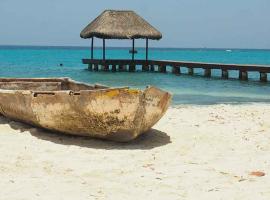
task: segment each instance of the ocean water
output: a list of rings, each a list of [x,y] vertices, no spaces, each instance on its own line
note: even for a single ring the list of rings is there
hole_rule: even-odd
[[[225,103],[234,104],[260,102],[266,103],[270,102],[270,83],[262,83],[258,81],[260,75],[255,72],[249,74],[250,81],[240,81],[237,79],[238,73],[235,71],[230,71],[230,80],[222,80],[220,77],[222,73],[218,70],[213,70],[213,78],[206,78],[202,76],[202,70],[195,70],[195,76],[182,75],[176,76],[170,73],[165,74],[146,72],[139,72],[135,73],[121,72],[114,73],[108,72],[91,72],[85,69],[88,67],[80,62],[82,58],[88,58],[90,55],[90,48],[76,47],[32,47],[10,46],[0,46],[0,77],[69,77],[75,80],[90,83],[99,83],[111,86],[128,86],[136,88],[144,88],[148,85],[153,85],[169,91],[173,94],[173,104],[196,104],[203,105]],[[181,60],[190,61],[249,64],[263,64],[270,65],[270,50],[251,50],[233,49],[229,51],[225,49],[174,49],[164,48],[162,49],[150,49],[149,55],[149,59]],[[131,58],[128,52],[129,48],[107,48],[106,55],[107,58]],[[145,50],[139,48],[136,57],[142,59],[145,57]],[[102,50],[98,47],[94,53],[95,58],[101,58],[102,54]],[[62,63],[62,68],[58,65]],[[183,70],[184,74],[187,71]]]

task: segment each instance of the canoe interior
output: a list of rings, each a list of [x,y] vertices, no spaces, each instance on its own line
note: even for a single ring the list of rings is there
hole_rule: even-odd
[[[27,79],[7,78],[1,78],[0,81],[0,89],[7,90],[22,90],[43,91],[53,91],[70,90],[74,91],[87,90],[93,90],[104,89],[109,88],[109,87],[101,85],[90,85],[74,81],[68,78],[39,78]]]

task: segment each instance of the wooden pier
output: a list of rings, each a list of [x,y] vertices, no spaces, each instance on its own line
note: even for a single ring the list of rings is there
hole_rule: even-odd
[[[118,71],[124,71],[135,72],[136,68],[141,66],[142,71],[153,71],[151,72],[157,71],[161,73],[166,73],[170,67],[173,74],[180,75],[182,71],[180,70],[183,68],[187,68],[188,74],[193,76],[194,72],[194,69],[204,69],[204,77],[211,77],[211,70],[216,69],[221,70],[221,77],[224,79],[229,79],[229,70],[235,70],[239,72],[239,80],[248,80],[248,72],[258,72],[260,75],[260,81],[267,82],[267,73],[270,73],[270,66],[264,65],[252,65],[230,64],[211,63],[189,62],[181,61],[159,60],[135,60],[113,59],[105,59],[107,60],[99,59],[83,59],[83,64],[87,64],[89,70],[100,71],[98,70],[115,72]]]

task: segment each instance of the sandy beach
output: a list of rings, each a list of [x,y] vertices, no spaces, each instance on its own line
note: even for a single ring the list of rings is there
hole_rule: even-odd
[[[95,199],[199,199],[235,199],[239,200],[244,199],[261,200],[270,198],[270,112],[270,104],[248,104],[244,105],[181,106],[171,107],[165,116],[150,132],[131,143],[124,144],[85,138],[68,136],[49,132],[0,117],[0,189],[0,200],[26,200]],[[266,176],[254,176],[249,173],[260,171]]]

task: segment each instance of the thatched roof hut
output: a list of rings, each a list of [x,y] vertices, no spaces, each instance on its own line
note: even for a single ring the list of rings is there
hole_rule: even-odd
[[[136,52],[135,47],[135,39],[146,39],[146,60],[148,60],[148,40],[150,39],[154,40],[158,40],[162,38],[162,34],[156,29],[133,11],[106,10],[104,12],[88,25],[84,28],[80,34],[81,38],[85,39],[90,38],[92,39],[91,50],[91,59],[93,59],[93,55],[94,37],[98,38],[103,39],[103,60],[105,60],[105,39],[132,39],[132,50],[130,51],[132,54],[132,60],[134,60],[134,55]]]
[[[162,34],[156,29],[133,11],[125,11],[109,10],[105,10],[104,12],[88,25],[84,28],[80,35],[83,39],[95,37],[103,39],[149,39],[158,40],[162,38]]]

